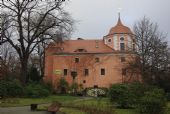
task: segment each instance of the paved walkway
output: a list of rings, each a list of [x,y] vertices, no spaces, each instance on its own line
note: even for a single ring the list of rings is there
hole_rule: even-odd
[[[51,114],[45,111],[32,111],[30,110],[30,106],[26,106],[22,107],[16,107],[2,108],[0,106],[0,114]]]

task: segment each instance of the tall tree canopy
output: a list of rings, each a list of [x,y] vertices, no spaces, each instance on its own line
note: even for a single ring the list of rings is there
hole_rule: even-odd
[[[21,67],[21,80],[24,84],[26,82],[27,70],[27,68],[29,56],[40,43],[53,39],[57,41],[60,40],[60,41],[73,31],[73,20],[70,16],[65,10],[64,12],[64,5],[65,7],[67,1],[61,0],[31,0],[33,1],[25,0],[11,0],[7,1],[3,0],[1,2],[0,0],[0,5],[2,9],[0,16],[1,32],[1,38],[0,43],[8,42],[11,46],[15,49],[19,56]]]
[[[135,23],[134,27],[134,31],[136,38],[137,54],[138,54],[140,58],[140,62],[138,62],[135,66],[135,68],[139,68],[141,74],[144,82],[148,83],[149,84],[153,84],[160,85],[161,78],[166,80],[168,75],[169,75],[169,80],[170,78],[170,55],[170,50],[168,49],[168,45],[166,41],[165,40],[166,36],[158,29],[158,25],[152,22],[148,18],[144,17],[144,18]]]

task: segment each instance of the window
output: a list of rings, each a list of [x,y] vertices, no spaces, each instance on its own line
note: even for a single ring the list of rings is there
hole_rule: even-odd
[[[120,50],[123,51],[125,50],[125,44],[124,43],[120,43]]]
[[[83,49],[77,49],[73,52],[87,52],[87,50]]]
[[[120,41],[124,41],[124,38],[122,37],[121,36]]]
[[[84,73],[86,77],[87,76],[89,75],[89,70],[88,69],[84,69]]]
[[[77,72],[76,71],[72,71],[71,74],[71,75],[73,78],[74,80],[76,78],[77,74]]]
[[[64,76],[68,75],[67,74],[67,69],[64,69]]]
[[[99,62],[99,58],[97,58],[99,57],[95,58],[95,62]]]
[[[79,63],[79,58],[75,58],[75,63]]]
[[[85,50],[83,49],[78,49],[78,52],[83,52]]]
[[[124,67],[122,70],[122,75],[126,75],[126,69]]]
[[[135,44],[133,44],[133,51],[135,51]]]
[[[101,71],[101,75],[105,75],[105,69],[102,68]]]
[[[121,62],[125,62],[126,61],[125,57],[121,57]]]
[[[132,39],[132,42],[135,43],[135,39]]]
[[[86,80],[83,80],[83,83],[86,83]]]
[[[98,88],[98,85],[94,85],[94,88]]]
[[[108,39],[109,44],[111,41],[111,39]]]

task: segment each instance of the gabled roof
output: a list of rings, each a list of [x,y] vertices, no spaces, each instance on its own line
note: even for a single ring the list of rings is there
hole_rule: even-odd
[[[56,48],[60,47],[61,49],[62,50],[55,52],[58,53],[112,53],[114,50],[106,45],[105,45],[103,40],[66,40],[61,44],[57,44],[56,42],[55,46],[53,45],[52,47]],[[78,50],[86,50],[84,51],[76,51]]]

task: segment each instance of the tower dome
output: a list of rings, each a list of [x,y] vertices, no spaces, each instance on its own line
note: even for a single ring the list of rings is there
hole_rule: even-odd
[[[127,51],[133,49],[132,47],[134,44],[134,37],[133,33],[129,27],[123,25],[120,18],[120,12],[119,15],[118,20],[116,25],[110,29],[109,33],[105,36],[104,37],[104,41],[106,45],[117,51]]]
[[[108,35],[119,34],[123,33],[126,34],[133,34],[129,27],[123,25],[120,18],[120,14],[118,20],[118,21],[116,25],[117,26],[112,27],[110,30]]]

